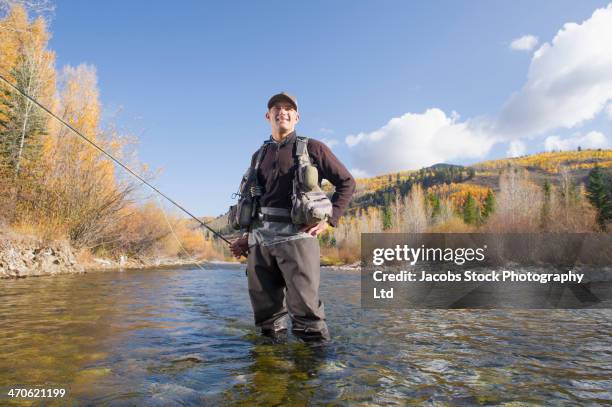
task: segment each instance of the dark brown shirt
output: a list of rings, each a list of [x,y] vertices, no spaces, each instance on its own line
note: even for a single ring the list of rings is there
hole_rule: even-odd
[[[261,206],[291,209],[292,204],[291,199],[294,174],[297,163],[295,156],[296,140],[296,133],[292,132],[281,144],[271,138],[272,142],[266,145],[259,168],[258,177],[259,184],[264,187],[265,191],[260,201]],[[309,138],[307,149],[314,165],[318,171],[320,184],[323,179],[327,179],[336,188],[331,200],[333,205],[333,214],[329,222],[332,226],[336,226],[347,206],[355,189],[355,181],[351,174],[325,144],[317,140]],[[257,150],[252,157],[251,165],[255,165]]]

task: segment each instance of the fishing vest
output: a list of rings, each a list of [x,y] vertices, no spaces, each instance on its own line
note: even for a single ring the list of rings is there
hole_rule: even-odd
[[[293,181],[292,198],[291,219],[294,224],[304,224],[308,225],[328,220],[332,215],[333,207],[331,202],[327,196],[321,189],[318,182],[318,172],[316,167],[312,163],[307,148],[308,142],[308,138],[298,136],[296,140],[295,158],[297,163]]]
[[[258,151],[255,165],[249,167],[243,176],[237,192],[233,194],[233,198],[238,198],[237,204],[230,206],[228,217],[228,223],[230,227],[236,230],[248,229],[251,224],[253,219],[257,216],[258,210],[259,199],[263,193],[263,187],[259,185],[257,174],[261,161],[267,145],[271,142],[268,139]]]
[[[296,136],[294,155],[295,165],[294,177],[292,183],[292,189],[290,219],[291,223],[300,225],[317,223],[331,218],[333,209],[332,203],[327,196],[321,189],[318,183],[318,169],[313,165],[307,149],[308,141],[306,137]],[[259,200],[265,190],[258,182],[257,173],[267,145],[274,141],[266,140],[258,152],[255,164],[248,169],[243,176],[238,192],[233,195],[239,197],[238,203],[230,207],[228,222],[233,229],[247,229],[256,217],[266,220],[265,215],[271,221],[286,221],[280,219],[274,220],[274,215],[262,214],[260,210]]]

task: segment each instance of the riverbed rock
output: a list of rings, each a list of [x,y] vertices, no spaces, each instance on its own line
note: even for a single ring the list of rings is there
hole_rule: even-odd
[[[19,235],[9,232],[0,232],[0,278],[15,278],[33,276],[53,275],[63,273],[78,273],[83,272],[83,268],[77,262],[72,249],[68,243],[61,241],[45,242],[34,237]]]

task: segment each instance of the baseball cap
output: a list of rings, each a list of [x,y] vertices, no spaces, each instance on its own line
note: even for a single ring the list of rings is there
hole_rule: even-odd
[[[267,105],[269,110],[277,101],[282,100],[284,100],[290,102],[295,107],[296,111],[298,110],[298,106],[297,99],[293,96],[285,92],[281,92],[272,96],[269,100]]]

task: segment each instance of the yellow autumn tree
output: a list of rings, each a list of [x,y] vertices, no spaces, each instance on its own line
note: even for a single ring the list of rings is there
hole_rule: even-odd
[[[14,229],[48,239],[67,238],[79,249],[93,249],[91,253],[115,257],[127,255],[143,259],[149,257],[226,258],[224,246],[204,236],[195,223],[175,215],[167,215],[162,208],[140,195],[145,204],[135,202],[135,184],[132,178],[116,168],[112,160],[91,144],[48,115],[34,103],[5,84],[0,84],[0,224],[5,222]],[[55,54],[46,48],[50,35],[43,17],[30,21],[27,10],[38,13],[49,7],[48,0],[20,0],[19,6],[9,7],[9,2],[0,0],[0,75],[52,111],[89,140],[150,179],[146,166],[141,166],[126,147],[134,142],[111,126],[101,127],[101,108],[95,68],[89,65],[67,66],[58,75],[54,67]]]
[[[3,82],[0,86],[0,206],[3,210],[4,215],[12,220],[21,215],[15,205],[22,200],[31,199],[33,191],[39,188],[40,163],[44,136],[48,134],[49,118],[39,107]],[[12,84],[30,96],[44,104],[51,105],[55,91],[54,53],[46,48],[50,37],[45,21],[41,16],[30,23],[26,10],[18,5],[11,8],[9,12],[0,22],[0,74]]]
[[[26,218],[28,222],[36,222],[36,229],[46,236],[53,237],[68,237],[75,246],[93,248],[115,240],[117,234],[116,225],[122,208],[126,205],[129,195],[133,188],[129,182],[117,182],[114,165],[105,155],[61,124],[53,122],[50,133],[44,142],[44,167],[43,186],[35,200],[29,204]],[[100,105],[95,68],[87,65],[80,65],[76,67],[65,67],[60,77],[60,88],[59,97],[56,104],[60,117],[90,140],[112,154],[118,155],[124,143],[116,134],[105,134],[100,127]]]
[[[512,167],[521,167],[533,169],[539,169],[552,174],[557,174],[564,168],[568,170],[585,169],[593,168],[596,164],[600,167],[608,167],[612,166],[612,149],[601,149],[597,150],[589,149],[579,150],[581,151],[561,151],[541,153],[522,157],[501,159],[492,161],[486,161],[473,166],[481,173],[485,171],[498,170],[503,170]]]

